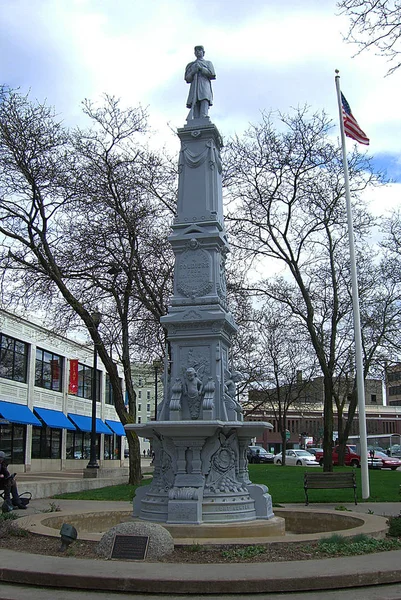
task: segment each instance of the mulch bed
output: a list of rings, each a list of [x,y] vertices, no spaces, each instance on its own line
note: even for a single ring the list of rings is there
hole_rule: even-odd
[[[252,550],[247,552],[244,546],[234,546],[202,547],[197,545],[176,548],[172,554],[163,558],[159,562],[178,563],[227,563],[274,562],[323,558],[328,557],[319,551],[316,543],[311,543],[307,545],[294,543],[281,545],[257,545],[258,553],[252,556]],[[77,540],[65,551],[60,551],[61,543],[59,538],[38,535],[27,532],[15,532],[4,537],[0,535],[0,548],[27,553],[55,556],[102,560],[96,553],[98,542]],[[238,551],[245,556],[237,555],[234,551]],[[266,550],[260,554],[262,548]]]

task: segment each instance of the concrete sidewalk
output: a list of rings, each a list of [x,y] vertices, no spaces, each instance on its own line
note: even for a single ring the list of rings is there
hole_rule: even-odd
[[[347,511],[352,512],[368,514],[373,514],[379,516],[400,516],[401,510],[401,501],[399,502],[361,502],[356,505],[353,503],[341,503],[341,507],[344,507]],[[324,504],[320,503],[312,503],[305,507],[304,504],[292,504],[288,503],[281,505],[286,508],[297,508],[304,507],[313,510],[323,509],[334,510],[338,510],[340,503],[333,504],[327,503]]]
[[[123,467],[112,469],[99,469],[96,478],[84,478],[86,468],[64,471],[40,472],[18,473],[16,479],[19,494],[30,492],[33,499],[46,498],[59,494],[91,489],[95,489],[108,486],[127,483],[129,474],[128,460],[126,460]],[[143,474],[150,473],[153,471],[153,467],[150,463],[150,459],[142,459],[141,466]]]
[[[134,592],[168,594],[198,594],[201,589],[203,594],[236,594],[341,589],[401,582],[401,551],[387,552],[377,554],[342,558],[274,563],[210,564],[182,564],[94,560],[24,554],[0,549],[0,580],[6,583],[18,583],[43,587],[122,592]]]
[[[401,550],[377,554],[331,559],[298,561],[275,563],[201,564],[186,563],[182,564],[123,561],[77,559],[64,556],[43,556],[0,550],[0,581],[55,589],[60,588],[120,592],[166,594],[198,594],[200,589],[205,594],[245,594],[346,589],[367,586],[401,583]],[[51,503],[61,508],[59,515],[86,510],[93,501],[53,500],[47,498],[32,501],[27,511],[18,511],[22,517],[48,510]],[[400,505],[396,503],[366,503],[359,505],[346,505],[351,511],[368,513],[373,512],[377,515],[399,514]],[[98,502],[98,508],[102,510],[131,510],[131,502]],[[306,510],[323,509],[322,505],[309,506]],[[300,508],[299,504],[285,506]]]
[[[207,564],[181,564],[107,560],[76,559],[63,556],[47,556],[19,553],[0,549],[0,582],[15,583],[53,589],[61,588],[77,590],[164,594],[199,594],[199,589],[204,594],[245,594],[326,590],[332,590],[401,583],[401,550],[375,554],[342,558],[271,563]],[[65,514],[81,510],[87,502],[35,497],[26,511],[18,511],[18,515],[22,517],[33,515],[59,507]],[[400,515],[401,503],[362,503],[342,505],[350,511],[383,516]],[[35,478],[43,484],[54,479],[65,482],[85,480],[71,472],[63,474],[50,474],[28,479],[30,474],[19,475],[21,491],[23,481],[31,484]],[[131,509],[131,502],[103,502],[98,505],[108,511]],[[305,508],[302,504],[285,504],[285,508],[303,508],[312,511],[324,508],[335,509],[337,505],[312,504]]]

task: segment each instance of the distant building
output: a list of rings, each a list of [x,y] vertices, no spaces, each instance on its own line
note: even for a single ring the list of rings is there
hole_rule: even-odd
[[[298,447],[302,446],[304,438],[312,437],[316,445],[321,445],[323,434],[323,404],[324,396],[323,377],[313,378],[310,384],[305,386],[299,399],[291,405],[288,411],[286,424],[288,444],[291,447]],[[365,383],[365,392],[367,431],[369,435],[401,433],[401,405],[383,406],[382,380],[367,379]],[[271,404],[266,398],[266,392],[250,389],[247,406],[244,411],[245,420],[269,421],[273,426],[273,430],[264,432],[263,436],[255,442],[276,452],[281,450],[281,437]],[[359,421],[356,413],[352,427],[351,435],[359,435]],[[274,390],[269,390],[269,397],[274,399]],[[400,385],[401,383],[401,364],[400,366]],[[348,413],[345,408],[345,418]],[[336,412],[334,406],[334,419]],[[334,429],[336,428],[334,420]]]
[[[386,387],[387,404],[390,406],[401,406],[401,363],[397,363],[386,367],[385,371],[386,375],[386,379],[385,383]]]
[[[131,369],[136,397],[137,423],[143,423],[157,419],[157,405],[160,405],[163,399],[163,379],[162,364],[156,360],[153,364],[143,363],[133,363]],[[145,449],[146,456],[151,450],[150,441],[145,438],[140,438],[141,455]],[[157,404],[156,401],[156,392],[157,394]]]
[[[0,450],[5,452],[15,471],[47,471],[86,467],[89,459],[92,404],[93,349],[66,337],[57,335],[40,325],[0,309]],[[100,466],[119,467],[124,459],[122,439],[125,433],[114,407],[113,395],[108,376],[102,363],[97,361],[97,453]]]

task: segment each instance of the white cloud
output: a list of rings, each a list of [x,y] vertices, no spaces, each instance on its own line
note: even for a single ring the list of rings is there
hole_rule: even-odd
[[[47,97],[70,125],[79,119],[79,102],[85,97],[98,98],[103,91],[121,96],[125,104],[148,106],[153,125],[162,128],[161,140],[170,139],[169,123],[174,127],[183,126],[186,116],[185,102],[188,89],[182,78],[185,66],[193,57],[193,45],[201,43],[205,45],[207,58],[213,61],[216,69],[215,104],[210,115],[224,136],[243,131],[248,122],[258,120],[260,109],[287,110],[294,106],[309,104],[315,110],[325,109],[336,123],[338,119],[333,69],[340,68],[342,88],[359,123],[371,139],[370,153],[399,153],[401,122],[398,105],[401,73],[385,78],[387,67],[385,60],[371,52],[352,59],[355,48],[343,42],[341,33],[347,30],[347,20],[336,15],[336,0],[268,0],[204,0],[200,3],[194,0],[38,0],[0,0],[0,52],[3,60],[2,71],[4,83],[27,90],[40,99]]]

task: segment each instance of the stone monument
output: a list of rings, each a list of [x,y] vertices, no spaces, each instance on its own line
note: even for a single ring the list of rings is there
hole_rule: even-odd
[[[211,80],[216,79],[212,62],[204,60],[203,46],[195,46],[196,60],[186,66],[185,80],[191,85],[187,105],[190,109],[186,125],[178,130],[180,141],[178,206],[170,240],[175,255],[174,290],[167,315],[160,320],[167,329],[171,352],[171,367],[163,401],[157,412],[158,420],[126,427],[142,437],[151,438],[155,454],[153,483],[137,489],[134,501],[134,516],[144,520],[169,524],[223,524],[273,518],[272,502],[266,486],[252,484],[248,476],[247,449],[251,439],[272,425],[261,422],[244,422],[241,406],[236,398],[236,385],[242,376],[230,364],[230,349],[237,327],[227,305],[225,265],[229,247],[224,225],[223,213],[220,151],[222,147],[222,139],[215,125],[211,123],[208,113],[212,100]]]

